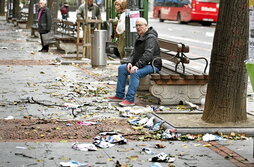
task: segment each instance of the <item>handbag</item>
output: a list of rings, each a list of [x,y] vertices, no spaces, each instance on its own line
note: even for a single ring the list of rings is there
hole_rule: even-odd
[[[52,44],[54,44],[56,41],[54,34],[50,32],[46,33],[41,35],[42,37],[43,44],[44,46]]]

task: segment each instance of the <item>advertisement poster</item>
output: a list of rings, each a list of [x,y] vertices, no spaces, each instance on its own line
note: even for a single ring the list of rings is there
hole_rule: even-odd
[[[249,57],[250,59],[254,59],[254,0],[249,0]]]
[[[130,11],[129,15],[130,19],[130,32],[136,32],[136,22],[137,18],[141,17],[140,16],[140,15],[139,11]]]
[[[249,58],[247,62],[246,63],[247,72],[248,72],[250,80],[252,85],[252,86],[254,92],[254,0],[249,0]]]

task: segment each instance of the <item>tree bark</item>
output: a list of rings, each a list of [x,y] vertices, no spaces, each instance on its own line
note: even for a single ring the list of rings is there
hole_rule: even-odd
[[[34,5],[35,1],[34,0],[30,0],[29,7],[29,12],[28,19],[27,23],[26,28],[29,29],[32,27],[34,20]]]
[[[235,122],[245,120],[247,119],[246,106],[247,82],[247,75],[244,60],[246,60],[248,55],[248,47],[247,43],[248,37],[248,0],[220,0],[220,8],[217,25],[216,27],[211,58],[208,85],[205,106],[204,112],[202,118],[204,121],[212,123]]]
[[[4,16],[5,14],[5,0],[1,0],[0,3],[0,16]]]
[[[57,18],[59,9],[59,5],[58,0],[48,0],[48,4],[47,5],[50,10],[52,18],[52,20],[58,19]]]
[[[13,17],[11,18],[18,18],[20,13],[20,9],[19,4],[20,0],[13,0]]]

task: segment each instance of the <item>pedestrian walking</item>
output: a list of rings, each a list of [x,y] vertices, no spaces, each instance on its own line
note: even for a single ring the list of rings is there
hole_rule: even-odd
[[[60,10],[62,17],[63,20],[67,20],[67,19],[69,16],[69,6],[67,2],[64,2],[63,6],[61,6]]]
[[[135,102],[135,95],[139,86],[140,78],[145,77],[145,76],[154,72],[158,72],[161,68],[162,64],[160,57],[160,48],[158,40],[158,34],[152,27],[148,27],[147,22],[144,18],[138,18],[136,22],[136,28],[138,36],[135,42],[133,52],[127,64],[123,64],[118,67],[118,76],[116,92],[115,96],[111,97],[108,97],[109,100],[117,102],[118,100],[120,106],[131,106],[135,105],[134,100]],[[130,74],[129,88],[128,86],[127,94],[125,94],[125,90],[127,79]]]
[[[38,31],[40,34],[42,49],[38,51],[41,52],[48,52],[49,48],[49,45],[44,45],[44,43],[42,39],[42,34],[45,34],[50,32],[52,23],[51,16],[51,14],[49,10],[46,6],[46,0],[40,0],[39,2],[38,19]]]

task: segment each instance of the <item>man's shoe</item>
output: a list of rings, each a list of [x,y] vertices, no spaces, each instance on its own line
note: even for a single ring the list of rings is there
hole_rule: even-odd
[[[48,50],[41,49],[41,50],[38,51],[40,52],[48,52]]]
[[[114,102],[120,102],[124,100],[123,98],[119,98],[116,96],[112,96],[114,97],[108,97],[109,101]]]
[[[134,106],[136,104],[134,102],[130,102],[126,100],[123,101],[118,104],[123,107]]]

